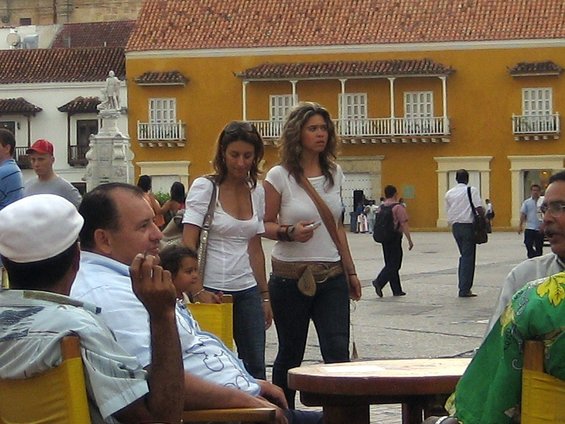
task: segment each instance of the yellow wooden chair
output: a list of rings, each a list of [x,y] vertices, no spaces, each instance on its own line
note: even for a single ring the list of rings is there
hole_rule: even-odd
[[[185,305],[190,311],[202,329],[215,335],[222,340],[229,349],[234,350],[233,331],[233,299],[231,295],[223,295],[223,303],[219,304],[201,303],[192,303],[185,301]]]
[[[0,380],[0,424],[37,424],[50,423],[64,424],[91,423],[90,418],[78,337],[69,336],[62,339],[61,344],[61,349],[63,361],[60,365],[41,374],[27,379],[13,380]]]
[[[90,424],[90,418],[78,336],[68,336],[63,338],[61,342],[62,362],[58,367],[51,369],[39,375],[26,379],[0,379],[0,424]],[[198,422],[203,421],[220,423],[233,421],[267,423],[275,423],[275,408],[241,408],[239,409],[221,409],[184,411],[183,416],[184,422]]]
[[[525,346],[522,385],[521,424],[530,424],[565,423],[565,381],[556,378],[544,372],[544,346],[543,342],[537,341],[526,341]]]

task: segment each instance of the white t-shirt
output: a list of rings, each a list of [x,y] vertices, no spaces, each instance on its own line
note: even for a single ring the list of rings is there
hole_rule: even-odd
[[[299,186],[295,180],[284,167],[279,165],[272,168],[267,174],[266,179],[281,196],[281,201],[278,220],[281,225],[293,225],[300,221],[320,221],[321,219],[315,204],[307,193]],[[340,260],[340,255],[324,223],[314,231],[314,235],[308,242],[277,242],[273,249],[272,256],[279,260],[289,262],[295,261],[332,262]],[[307,178],[329,208],[337,223],[340,218],[342,207],[341,190],[344,178],[341,168],[338,164],[333,175],[335,184],[330,188],[324,176]]]
[[[216,205],[209,234],[204,275],[205,286],[212,289],[228,291],[237,291],[247,289],[257,284],[251,267],[247,249],[250,239],[265,232],[263,220],[264,216],[264,189],[259,183],[251,193],[253,216],[247,220],[236,219],[224,211],[219,200],[219,190],[216,191]],[[199,177],[193,183],[187,195],[185,211],[182,222],[202,227],[205,216],[207,212],[214,184],[207,178]]]

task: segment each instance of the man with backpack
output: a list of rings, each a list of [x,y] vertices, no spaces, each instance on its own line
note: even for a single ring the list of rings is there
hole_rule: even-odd
[[[408,241],[410,251],[413,247],[413,244],[410,233],[408,223],[408,215],[404,206],[398,202],[398,193],[396,187],[391,185],[387,185],[384,190],[385,194],[385,201],[380,207],[375,220],[375,224],[373,230],[373,237],[375,241],[382,244],[385,265],[376,278],[372,283],[378,296],[382,298],[383,294],[382,289],[389,281],[394,296],[403,296],[407,294],[402,290],[399,273],[401,267],[403,254],[402,245],[402,236],[405,235]]]

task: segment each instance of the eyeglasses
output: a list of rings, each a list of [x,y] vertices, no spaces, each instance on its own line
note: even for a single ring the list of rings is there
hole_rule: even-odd
[[[540,205],[540,212],[544,214],[547,212],[549,212],[551,216],[555,218],[560,217],[563,213],[565,209],[565,202],[561,202],[557,201],[555,202],[545,203],[545,202]]]

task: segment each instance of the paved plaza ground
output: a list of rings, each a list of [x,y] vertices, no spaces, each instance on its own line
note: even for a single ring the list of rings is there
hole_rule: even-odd
[[[384,290],[384,297],[379,299],[370,283],[384,264],[381,246],[375,243],[369,234],[347,234],[350,246],[363,287],[363,298],[355,304],[352,314],[353,330],[360,359],[416,358],[427,357],[447,357],[471,354],[480,344],[504,278],[511,269],[526,258],[522,237],[515,232],[496,232],[490,235],[489,243],[478,246],[476,274],[473,291],[479,295],[474,298],[458,298],[457,279],[458,249],[450,232],[418,232],[411,234],[415,245],[412,251],[408,251],[404,240],[404,259],[401,271],[402,286],[407,295],[403,297],[393,297],[388,285]],[[400,423],[400,406],[374,406],[371,410],[371,423],[396,424]],[[313,326],[311,327],[304,364],[320,362],[319,346]],[[274,327],[267,332],[267,364],[269,373],[276,354],[277,344],[276,332]],[[264,240],[264,247],[268,263],[273,242]],[[551,251],[546,247],[544,252]]]

